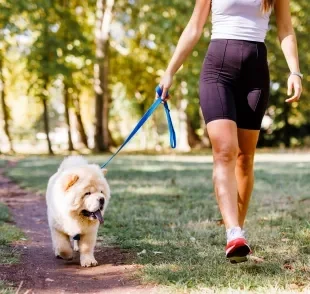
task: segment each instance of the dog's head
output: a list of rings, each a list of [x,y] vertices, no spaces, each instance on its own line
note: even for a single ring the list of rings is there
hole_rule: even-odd
[[[110,191],[109,186],[105,177],[107,170],[101,169],[96,165],[90,164],[72,169],[66,171],[62,178],[61,188],[64,192],[64,196],[69,207],[70,213],[76,217],[83,219],[93,220],[97,220],[101,223],[103,223],[103,215],[110,198]]]

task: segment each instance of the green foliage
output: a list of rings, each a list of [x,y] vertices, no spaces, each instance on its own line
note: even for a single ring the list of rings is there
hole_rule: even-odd
[[[96,6],[96,1],[65,0],[13,1],[1,0],[0,5],[0,58],[5,56],[4,69],[9,105],[13,121],[14,136],[34,136],[36,131],[42,130],[42,107],[39,102],[43,99],[49,100],[51,129],[64,125],[63,113],[60,106],[64,83],[67,87],[71,98],[83,96],[82,110],[83,120],[87,123],[86,128],[92,132],[94,110],[93,95],[93,71],[95,51],[95,38],[94,34]],[[133,121],[147,109],[154,97],[154,89],[165,69],[172,55],[178,40],[190,17],[194,5],[193,1],[186,1],[169,0],[165,1],[143,0],[127,1],[116,1],[113,10],[113,20],[109,43],[109,54],[110,72],[108,78],[111,93],[110,126],[112,135],[120,142],[124,133],[121,129],[121,125]],[[291,2],[292,18],[298,41],[301,69],[305,74],[304,83],[304,91],[300,104],[285,105],[287,75],[289,71],[278,41],[274,15],[272,18],[266,42],[269,50],[269,60],[272,84],[270,103],[267,113],[274,121],[268,129],[263,131],[260,142],[260,146],[301,145],[309,145],[310,117],[309,86],[310,82],[309,21],[310,4],[308,0],[295,1]],[[198,84],[201,66],[208,47],[211,26],[209,19],[201,39],[184,65],[177,74],[171,92],[173,109],[178,108],[183,98],[189,103],[186,112],[190,123],[196,133],[202,134],[199,107]],[[162,129],[162,120],[157,119],[158,131]],[[151,126],[147,132],[153,131]]]
[[[44,84],[47,78],[50,84],[62,76],[73,86],[72,75],[75,73],[87,68],[86,61],[90,63],[93,57],[91,47],[89,43],[92,39],[86,37],[82,26],[86,23],[82,23],[79,19],[80,15],[76,15],[75,11],[78,4],[73,5],[71,1],[44,1],[35,5],[30,5],[29,14],[30,23],[33,27],[34,42],[33,41],[30,53],[27,57],[28,61],[29,77],[35,76],[36,88],[44,92]],[[82,10],[81,15],[86,7],[78,6]]]
[[[290,144],[294,146],[294,142],[303,146],[303,140],[309,132],[310,120],[309,122],[310,112],[310,103],[308,98],[310,90],[309,85],[310,78],[309,69],[310,53],[308,49],[309,39],[309,18],[306,16],[305,11],[310,11],[310,6],[308,1],[291,1],[292,20],[298,42],[301,72],[305,73],[303,85],[303,92],[300,103],[294,103],[288,106],[284,101],[287,96],[287,81],[289,70],[278,41],[274,15],[271,19],[270,30],[267,36],[266,42],[268,49],[271,78],[273,89],[271,93],[269,110],[267,112],[274,120],[274,122],[264,136],[265,141],[262,142],[266,145],[279,145],[288,140]]]
[[[171,0],[163,2],[140,0],[118,9],[117,19],[123,26],[128,34],[119,42],[133,54],[121,55],[114,59],[116,63],[113,68],[117,70],[122,67],[120,79],[112,80],[121,82],[125,84],[128,95],[137,98],[136,103],[143,104],[137,108],[140,113],[145,110],[145,105],[149,105],[153,97],[153,89],[168,64],[178,40],[193,10],[193,1],[177,1]],[[309,114],[309,82],[310,78],[309,73],[310,54],[308,49],[309,19],[305,11],[310,11],[309,1],[292,1],[292,19],[298,40],[301,69],[305,74],[303,95],[300,104],[287,105],[284,101],[286,97],[286,86],[289,70],[278,41],[274,15],[272,17],[266,43],[269,50],[269,60],[272,84],[272,90],[269,108],[267,112],[274,122],[268,129],[263,131],[260,142],[260,146],[277,146],[287,143],[286,145],[307,144],[307,135],[310,129]],[[197,132],[200,127],[198,85],[200,71],[210,38],[210,22],[207,23],[203,36],[184,65],[176,76],[171,92],[173,98],[171,102],[177,106],[181,98],[188,101],[187,115]],[[139,73],[132,76],[132,72]],[[123,82],[128,79],[129,83]]]

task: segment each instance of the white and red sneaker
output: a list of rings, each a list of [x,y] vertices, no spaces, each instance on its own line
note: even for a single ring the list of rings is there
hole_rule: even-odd
[[[240,227],[237,227],[227,230],[227,244],[225,249],[226,251],[226,257],[230,262],[235,264],[247,261],[247,255],[251,253],[251,250],[244,236],[244,231],[242,231]]]

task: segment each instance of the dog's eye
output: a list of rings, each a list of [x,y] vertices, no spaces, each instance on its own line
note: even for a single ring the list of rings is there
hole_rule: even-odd
[[[88,192],[84,194],[85,196],[90,195],[91,195],[91,192]]]
[[[101,194],[104,194],[103,191],[100,191]]]

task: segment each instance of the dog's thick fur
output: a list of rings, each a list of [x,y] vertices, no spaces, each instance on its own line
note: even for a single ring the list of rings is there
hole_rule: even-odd
[[[97,262],[94,257],[94,252],[99,224],[99,220],[103,220],[99,214],[103,216],[110,198],[110,189],[105,176],[106,170],[102,170],[98,165],[90,164],[81,156],[70,156],[63,161],[58,170],[49,180],[46,195],[48,221],[50,229],[55,256],[69,260],[73,258],[73,251],[70,238],[80,234],[80,241],[74,241],[74,251],[80,251],[80,260],[81,266],[87,267],[92,266],[96,266]]]

